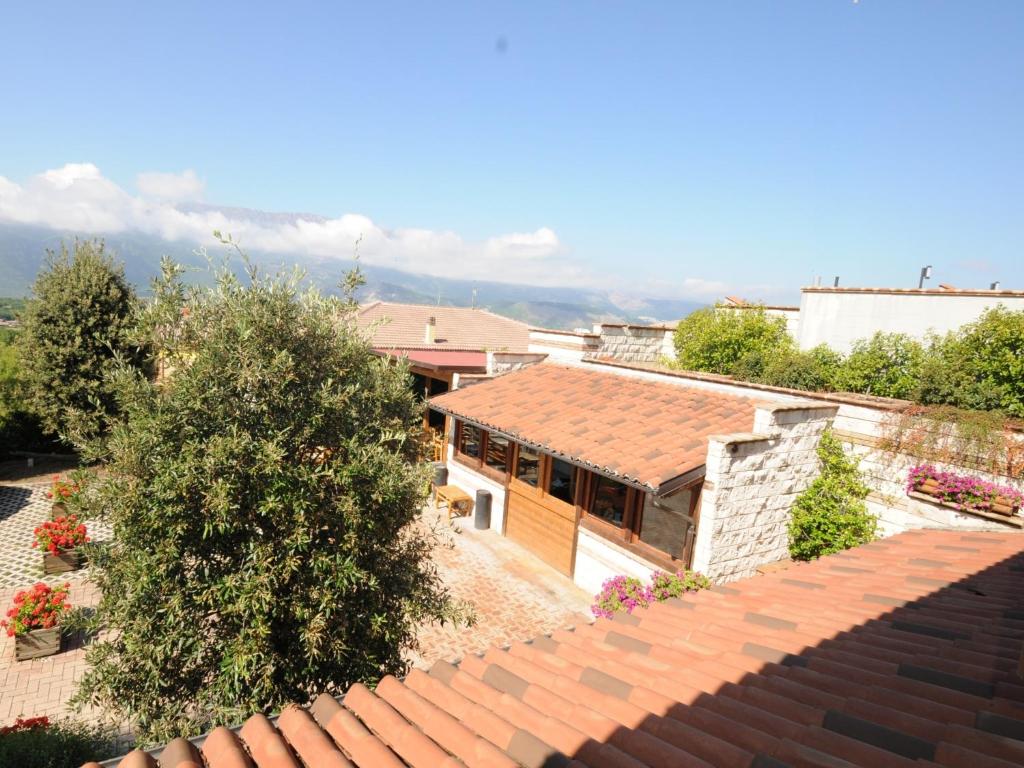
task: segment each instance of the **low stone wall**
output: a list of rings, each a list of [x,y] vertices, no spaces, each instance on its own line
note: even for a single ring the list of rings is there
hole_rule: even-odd
[[[793,405],[765,405],[757,408],[753,433],[717,436],[710,439],[693,563],[693,567],[719,584],[752,575],[762,564],[788,558],[788,523],[793,503],[819,473],[816,449],[822,433],[830,425],[838,406],[807,402]]]
[[[651,326],[604,324],[598,324],[593,328],[600,336],[600,347],[597,354],[601,357],[627,362],[656,362],[665,358],[672,359],[675,355],[673,340],[674,329],[667,326]]]
[[[494,376],[503,374],[541,362],[547,358],[547,353],[526,353],[494,352],[488,351],[486,355],[488,375]]]

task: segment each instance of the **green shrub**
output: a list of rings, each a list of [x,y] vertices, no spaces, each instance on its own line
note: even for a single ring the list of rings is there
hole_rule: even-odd
[[[869,339],[863,339],[856,342],[840,370],[836,384],[840,390],[877,396],[904,399],[913,397],[917,389],[925,353],[924,345],[904,334],[878,332]]]
[[[0,459],[6,458],[12,451],[56,452],[60,447],[54,435],[45,433],[37,416],[31,412],[25,397],[18,348],[16,344],[17,332],[11,329],[0,328]]]
[[[116,410],[110,377],[119,356],[131,362],[141,363],[141,353],[128,339],[135,303],[135,293],[124,277],[123,268],[115,264],[100,241],[76,241],[72,253],[63,244],[59,252],[48,252],[46,261],[33,286],[33,293],[21,315],[23,328],[19,335],[20,358],[27,401],[47,431],[58,433],[69,446],[103,433]]]
[[[104,729],[69,720],[62,720],[51,723],[46,717],[15,721],[14,725],[0,729],[0,766],[15,768],[75,768],[89,761],[105,759],[116,755],[117,751],[110,733]]]
[[[921,371],[916,394],[918,401],[927,404],[945,404],[967,409],[997,410],[1018,418],[1024,417],[1024,311],[1011,311],[1000,305],[985,312],[978,320],[942,337],[932,340],[931,353]]]
[[[792,341],[787,331],[785,318],[768,315],[763,307],[752,307],[740,310],[721,307],[699,309],[682,320],[675,331],[674,341],[677,355],[676,366],[682,369],[727,375],[732,373],[735,366],[746,357],[757,354],[768,355],[792,348]]]
[[[870,491],[861,478],[857,460],[846,456],[838,439],[828,429],[822,436],[817,450],[822,472],[795,501],[789,525],[789,547],[791,556],[797,560],[809,560],[871,541],[875,534],[877,519],[869,513],[864,501]]]
[[[823,344],[805,352],[791,348],[752,352],[738,362],[730,373],[738,379],[775,386],[808,391],[833,391],[843,363],[843,357]]]
[[[428,467],[419,460],[422,408],[408,384],[407,368],[374,354],[356,324],[353,305],[300,290],[302,275],[266,278],[250,270],[248,282],[222,271],[214,287],[182,289],[175,268],[168,264],[140,323],[153,331],[167,372],[158,382],[123,364],[114,380],[120,418],[101,447],[108,452],[107,472],[97,478],[84,503],[104,511],[113,527],[114,544],[89,556],[102,597],[94,616],[82,619],[85,630],[109,630],[87,648],[87,670],[76,701],[98,703],[117,717],[131,718],[143,743],[200,731],[213,723],[236,722],[251,712],[273,712],[288,702],[405,672],[404,652],[415,647],[418,626],[429,621],[463,622],[467,614],[449,596],[430,558],[436,541],[415,521],[425,497]]]

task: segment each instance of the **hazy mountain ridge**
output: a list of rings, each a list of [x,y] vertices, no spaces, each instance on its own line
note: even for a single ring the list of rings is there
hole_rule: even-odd
[[[360,265],[368,281],[360,292],[360,299],[460,306],[479,306],[533,325],[564,329],[587,327],[596,321],[620,322],[675,321],[701,305],[698,301],[654,299],[634,296],[626,298],[607,292],[564,287],[550,287],[445,278],[364,264]],[[71,243],[77,233],[0,222],[0,296],[27,296],[47,249],[58,249],[62,240]],[[145,294],[152,278],[158,273],[161,257],[166,255],[198,271],[189,273],[197,279],[207,279],[207,262],[195,243],[167,240],[137,232],[126,232],[104,236],[109,249],[125,264],[126,277]],[[351,259],[324,259],[299,255],[249,251],[251,261],[269,269],[297,265],[306,270],[309,280],[325,291],[335,291],[343,274],[354,265]],[[305,214],[278,213],[195,205],[195,209],[231,211],[232,216],[279,223],[319,217]],[[210,250],[209,257],[216,263],[223,255],[219,250]]]

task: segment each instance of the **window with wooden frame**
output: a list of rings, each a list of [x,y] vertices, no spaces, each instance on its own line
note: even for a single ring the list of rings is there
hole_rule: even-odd
[[[664,568],[678,568],[687,566],[695,532],[696,512],[701,486],[700,482],[661,497],[656,497],[602,475],[585,471],[582,522],[587,529],[620,544]]]
[[[505,483],[510,463],[513,443],[506,438],[458,419],[455,424],[455,457],[458,462],[474,469],[498,482]]]
[[[479,463],[483,451],[484,433],[480,428],[460,421],[458,424],[456,439],[456,449],[459,454],[475,462]]]

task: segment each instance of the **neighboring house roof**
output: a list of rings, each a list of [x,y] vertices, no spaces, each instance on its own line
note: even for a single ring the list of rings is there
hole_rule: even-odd
[[[451,350],[410,350],[394,349],[390,350],[378,349],[377,352],[395,357],[406,357],[412,365],[433,370],[462,371],[476,373],[487,372],[487,356],[486,352]]]
[[[526,352],[529,344],[529,329],[526,324],[477,308],[454,307],[377,302],[361,306],[358,312],[359,326],[372,329],[372,345],[376,348],[459,350]],[[436,319],[434,342],[428,345],[425,340],[425,328],[431,316]]]
[[[948,531],[914,531],[784,570],[654,604],[649,608],[465,658],[456,665],[440,661],[428,673],[414,669],[403,681],[386,676],[373,691],[354,685],[341,701],[323,695],[307,710],[291,706],[275,722],[256,714],[237,733],[219,727],[196,746],[178,739],[159,755],[159,768],[233,768],[254,762],[257,768],[312,766],[618,766],[683,766],[687,768],[920,768],[938,765],[954,768],[1007,768],[1024,764],[1024,683],[1018,673],[1024,629],[1024,534],[976,534]],[[122,768],[156,765],[139,752],[119,762]]]
[[[505,434],[509,437],[652,490],[705,464],[709,435],[752,431],[755,401],[745,398],[575,366],[540,363],[477,385],[435,397],[429,401],[431,407]]]

